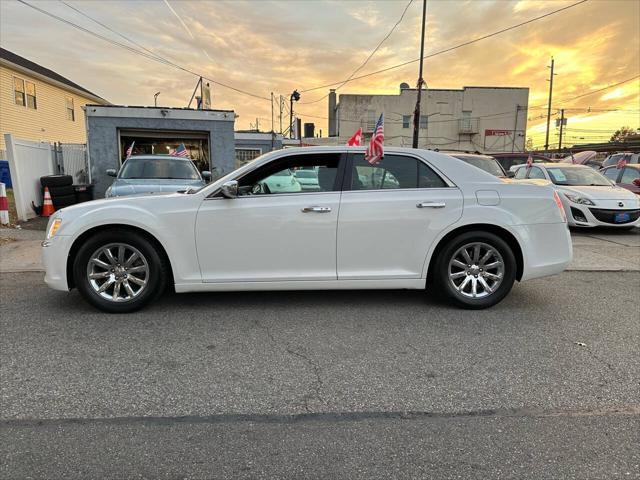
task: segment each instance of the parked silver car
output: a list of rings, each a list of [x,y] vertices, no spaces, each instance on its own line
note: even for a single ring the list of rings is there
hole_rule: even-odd
[[[105,197],[124,196],[143,193],[174,192],[190,189],[195,189],[205,186],[207,181],[211,176],[210,171],[205,171],[200,174],[191,159],[166,155],[140,155],[131,157],[125,161],[118,172],[114,169],[106,170],[107,175],[117,178],[105,193]]]

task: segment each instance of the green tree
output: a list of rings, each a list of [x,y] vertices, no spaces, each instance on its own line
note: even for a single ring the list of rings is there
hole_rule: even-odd
[[[613,142],[620,142],[625,140],[628,136],[635,135],[636,131],[630,127],[626,126],[624,126],[615,131],[615,133],[611,136],[610,141]]]

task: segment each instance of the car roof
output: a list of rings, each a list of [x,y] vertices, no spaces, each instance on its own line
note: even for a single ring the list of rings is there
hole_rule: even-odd
[[[505,152],[501,152],[497,153],[493,153],[487,154],[496,158],[522,158],[527,159],[531,155],[535,159],[548,159],[550,158],[540,154],[534,153],[528,154],[530,153],[521,153],[515,152],[511,153]]]
[[[561,163],[555,162],[543,162],[539,163],[535,163],[534,166],[538,167],[542,167],[549,168],[547,167],[556,168],[581,168],[585,167],[591,169],[591,168],[586,165],[582,164]],[[526,164],[522,164],[512,167],[518,169],[526,166]]]
[[[182,157],[165,154],[156,154],[154,155],[133,155],[128,158],[127,161],[136,160],[141,159],[139,160],[148,159],[156,159],[161,158],[166,159],[170,159],[178,161],[193,161],[187,157]]]
[[[460,159],[465,158],[483,158],[495,160],[495,158],[489,155],[472,153],[463,152],[447,151],[440,151],[440,153],[443,153]]]
[[[625,166],[627,168],[640,169],[640,164],[634,164],[636,163],[630,164],[632,163],[626,163]],[[614,164],[615,165],[610,165],[603,168],[604,169],[618,168],[618,166]]]

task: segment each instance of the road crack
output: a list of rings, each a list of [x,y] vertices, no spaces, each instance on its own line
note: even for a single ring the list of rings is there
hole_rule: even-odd
[[[275,345],[283,347],[285,352],[301,360],[310,368],[313,373],[314,378],[309,387],[309,392],[302,396],[303,407],[307,413],[314,413],[310,406],[310,402],[315,401],[326,406],[327,403],[321,395],[321,391],[324,386],[322,378],[320,366],[312,359],[304,353],[293,348],[290,344],[283,342],[277,340],[268,326],[264,325],[256,318],[254,321],[255,326],[265,331],[271,342]]]

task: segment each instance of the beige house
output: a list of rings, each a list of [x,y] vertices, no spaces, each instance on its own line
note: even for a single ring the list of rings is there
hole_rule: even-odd
[[[18,138],[37,141],[72,143],[86,143],[86,131],[85,116],[82,107],[87,104],[109,105],[109,102],[77,84],[54,72],[0,47],[0,151],[5,149],[4,134],[10,133]]]

